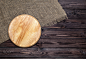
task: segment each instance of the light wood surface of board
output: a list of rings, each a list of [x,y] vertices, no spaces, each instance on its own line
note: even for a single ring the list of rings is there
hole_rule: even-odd
[[[41,27],[38,21],[37,20],[37,19],[32,16],[25,14],[21,15],[20,15],[14,18],[11,22],[8,29],[9,36],[12,42],[16,45],[20,47],[29,47],[35,44],[39,39],[41,35]]]

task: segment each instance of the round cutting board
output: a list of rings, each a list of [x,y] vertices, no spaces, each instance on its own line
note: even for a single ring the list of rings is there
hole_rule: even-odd
[[[32,16],[25,14],[21,15],[20,15],[14,18],[11,22],[8,29],[8,33],[11,40],[14,44],[20,47],[29,47],[35,44],[39,39],[41,35],[41,27],[39,23],[36,18],[35,18]]]

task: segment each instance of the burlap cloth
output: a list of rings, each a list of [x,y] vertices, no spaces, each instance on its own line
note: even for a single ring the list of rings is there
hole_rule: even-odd
[[[58,0],[0,0],[0,43],[1,43],[9,39],[8,32],[8,27],[12,19],[17,16],[23,14],[28,14],[33,16],[38,20],[42,27],[45,26],[50,26],[56,24],[58,22],[67,18],[67,16],[65,12],[62,8],[60,4],[59,5]]]

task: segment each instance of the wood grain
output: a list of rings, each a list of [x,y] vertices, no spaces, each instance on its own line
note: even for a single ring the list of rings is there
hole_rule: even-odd
[[[60,4],[64,7],[62,8],[73,9],[79,9],[77,10],[81,9],[84,9],[85,11],[86,7],[85,9],[86,5],[86,0],[59,0]]]
[[[56,57],[52,58],[40,58],[42,57],[38,58],[20,58],[22,57],[18,58],[13,58],[15,57],[11,58],[10,57],[8,58],[0,58],[3,59],[86,59],[86,58],[82,58],[81,56],[81,58],[79,57],[75,58],[77,57],[71,58],[64,57],[60,57],[54,58]]]
[[[20,15],[14,18],[10,24],[9,27],[8,31],[9,35],[10,38],[12,42],[18,46],[23,47],[28,47],[33,45],[39,40],[41,33],[41,27],[38,21],[33,17],[29,15],[23,14],[25,15]]]
[[[66,29],[59,28],[61,29],[55,28],[48,28],[44,29],[43,27],[44,31],[42,31],[41,37],[39,41],[37,42],[38,43],[31,47],[37,47],[44,48],[44,47],[48,48],[46,47],[50,48],[48,47],[52,48],[50,47],[55,48],[56,47],[57,48],[62,47],[60,48],[65,48],[63,47],[68,48],[86,48],[86,39],[85,35],[86,37],[85,30],[86,29],[68,29],[64,28]],[[9,40],[5,42],[0,45],[0,47],[10,47],[11,48],[12,47],[19,48],[13,44],[10,40]]]
[[[66,12],[69,19],[86,19],[86,16],[85,18],[86,14],[86,7],[85,9],[86,5],[86,0],[59,0],[59,2],[63,8]]]
[[[54,26],[46,27],[42,27],[42,34],[40,40],[33,46],[29,48],[20,48],[15,45],[9,40],[1,44],[0,45],[0,57],[4,57],[3,58],[4,59],[6,58],[7,59],[7,57],[9,57],[8,59],[86,59],[86,0],[58,0],[66,12],[68,16],[69,19],[67,19],[59,23],[58,23]],[[1,59],[3,59],[1,58],[0,58]]]
[[[46,56],[46,58],[50,57],[51,58],[55,58],[68,57],[76,57],[77,59],[77,57],[81,58],[82,57],[86,57],[86,49],[82,49],[70,48],[41,48],[43,49],[35,48],[26,48],[28,49],[24,48],[0,48],[0,57],[30,57],[37,58],[37,57],[41,58],[45,58]]]

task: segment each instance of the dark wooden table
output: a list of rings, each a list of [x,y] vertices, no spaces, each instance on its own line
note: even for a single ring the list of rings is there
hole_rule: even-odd
[[[39,59],[45,59],[43,58],[48,59],[86,59],[86,0],[59,0],[60,3],[63,7],[67,14],[69,18],[70,19],[67,19],[56,24],[56,25],[48,27],[43,27],[42,30],[42,34],[40,40],[39,39],[38,43],[31,47],[27,48],[21,48],[16,46],[9,40],[1,44],[0,45],[0,57],[3,57],[3,59],[11,59],[9,58],[14,59],[36,59],[34,58]]]

